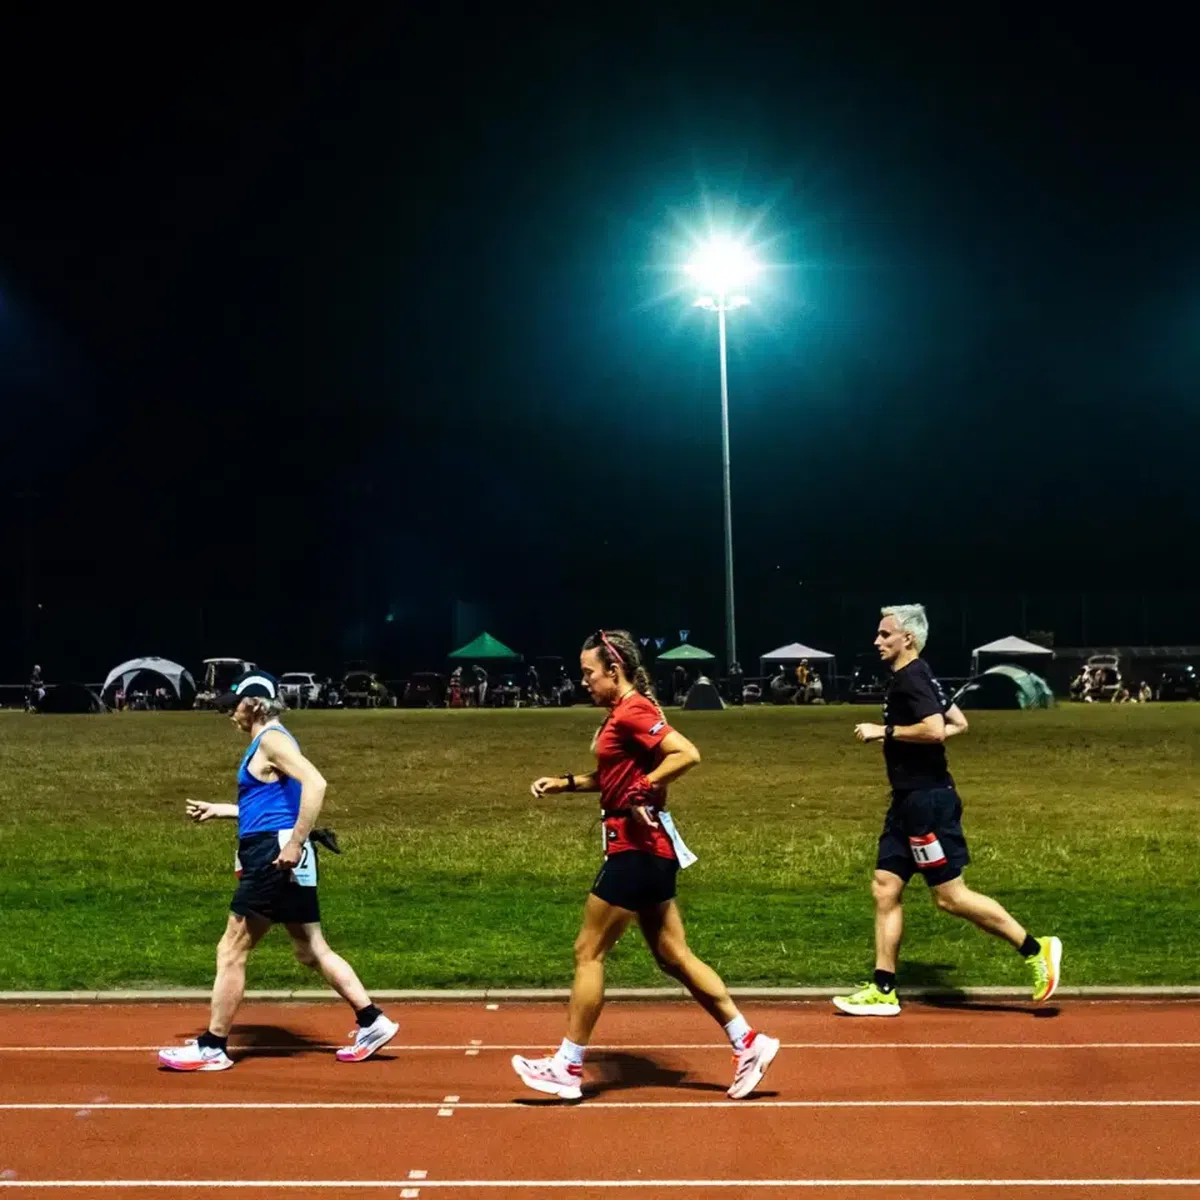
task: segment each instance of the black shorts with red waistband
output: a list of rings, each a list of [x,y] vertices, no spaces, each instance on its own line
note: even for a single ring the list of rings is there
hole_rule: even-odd
[[[906,882],[918,871],[929,886],[936,886],[958,878],[971,860],[961,822],[962,802],[953,786],[919,791],[894,792],[879,840],[876,868],[897,875]]]

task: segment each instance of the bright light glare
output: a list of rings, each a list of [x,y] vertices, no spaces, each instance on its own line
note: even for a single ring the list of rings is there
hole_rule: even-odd
[[[759,271],[759,265],[744,246],[728,238],[715,238],[699,249],[686,268],[687,272],[707,291],[723,296],[735,289],[745,286]]]

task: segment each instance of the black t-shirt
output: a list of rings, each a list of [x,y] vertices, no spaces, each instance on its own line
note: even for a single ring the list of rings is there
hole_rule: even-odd
[[[932,714],[945,714],[950,706],[942,688],[923,659],[918,658],[893,674],[884,701],[884,724],[898,727],[916,725]],[[884,754],[889,781],[894,791],[924,790],[954,786],[948,767],[944,744],[904,742],[892,739],[884,742]]]

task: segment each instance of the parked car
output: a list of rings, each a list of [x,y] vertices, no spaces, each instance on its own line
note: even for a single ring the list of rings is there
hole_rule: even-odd
[[[198,709],[212,708],[217,698],[228,691],[236,679],[243,674],[255,670],[257,665],[253,662],[234,657],[217,657],[203,660],[203,680],[195,698],[194,707]]]
[[[374,672],[363,670],[355,670],[347,673],[343,681],[341,690],[342,700],[345,707],[375,707],[391,705],[393,701],[392,695],[384,683],[378,679]]]
[[[1154,692],[1156,700],[1200,700],[1200,678],[1193,664],[1165,664]]]
[[[303,708],[317,704],[320,697],[321,686],[315,674],[310,672],[287,672],[280,677],[280,689],[283,699],[291,708]]]

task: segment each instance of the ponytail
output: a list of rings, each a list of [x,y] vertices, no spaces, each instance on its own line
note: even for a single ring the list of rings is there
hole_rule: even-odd
[[[645,666],[639,665],[634,672],[631,681],[633,685],[639,693],[652,700],[656,699],[652,680]]]

